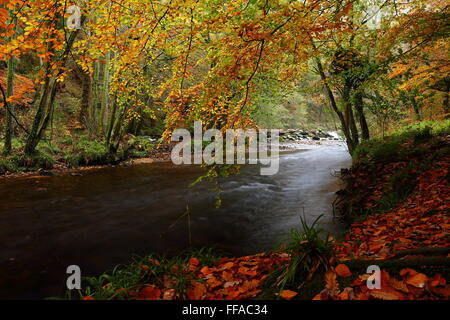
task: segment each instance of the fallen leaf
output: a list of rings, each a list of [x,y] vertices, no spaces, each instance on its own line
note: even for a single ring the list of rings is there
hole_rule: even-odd
[[[417,273],[407,279],[406,282],[406,283],[411,285],[417,288],[424,288],[427,281],[428,281],[428,277],[424,274],[420,273]]]
[[[409,268],[404,268],[406,269],[402,269],[399,274],[403,277],[407,276],[411,276],[415,274],[416,274],[418,273],[414,270]]]
[[[329,293],[333,299],[339,292],[339,285],[336,279],[337,277],[335,272],[331,271],[327,271],[325,274],[325,277],[326,289],[328,289]]]
[[[370,291],[369,295],[374,298],[376,299],[385,300],[404,300],[407,298],[402,294],[394,290],[382,289],[378,289],[380,290],[374,290]]]
[[[175,289],[167,289],[163,291],[163,300],[174,300],[176,291]]]
[[[200,262],[197,258],[193,257],[191,259],[190,257],[189,264],[189,269],[190,271],[194,271],[200,264]]]
[[[339,264],[335,269],[336,274],[340,276],[341,277],[348,277],[352,275],[352,274],[348,267],[344,264]]]
[[[141,295],[150,300],[158,300],[161,294],[161,290],[156,287],[152,285],[151,286],[147,286],[142,289],[141,288],[140,295]]]
[[[289,290],[284,290],[280,293],[280,297],[287,300],[290,300],[298,294],[297,292]]]
[[[443,275],[439,274],[436,274],[430,281],[430,286],[434,287],[439,286],[445,286],[446,284],[446,279],[441,276]]]
[[[192,300],[200,300],[207,291],[205,286],[204,284],[197,281],[193,281],[192,283],[192,287],[194,288],[188,290],[187,293],[189,299]]]

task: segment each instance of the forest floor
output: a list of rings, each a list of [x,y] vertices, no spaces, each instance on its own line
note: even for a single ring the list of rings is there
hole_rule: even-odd
[[[347,188],[339,192],[337,207],[343,220],[350,225],[344,241],[324,240],[313,226],[305,226],[303,232],[293,232],[291,243],[273,252],[241,257],[217,257],[209,251],[191,252],[185,255],[170,259],[155,256],[145,257],[110,274],[88,279],[89,286],[82,294],[84,300],[101,299],[180,299],[203,300],[275,299],[362,300],[374,299],[389,300],[447,300],[450,296],[450,285],[447,281],[450,276],[450,138],[447,133],[433,136],[429,130],[421,130],[363,144],[354,156],[354,163],[352,169],[342,171]],[[379,272],[372,274],[375,269],[368,270],[368,266],[378,266]],[[379,287],[369,289],[369,284],[375,284],[380,280]]]

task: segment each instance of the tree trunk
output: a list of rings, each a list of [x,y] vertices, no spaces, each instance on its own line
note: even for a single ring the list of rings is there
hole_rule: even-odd
[[[7,105],[5,100],[4,105],[6,112],[5,136],[4,147],[3,154],[8,156],[11,152],[12,146],[12,138],[14,129],[13,126],[13,121],[14,104],[12,103]],[[7,61],[7,73],[6,94],[6,98],[10,98],[14,92],[14,81],[15,63],[15,59],[12,55]],[[11,23],[16,25],[13,32],[17,32],[17,20],[15,16],[11,10],[9,15],[13,16]],[[13,36],[8,39],[12,40],[14,36]]]
[[[5,137],[3,154],[8,156],[11,152],[12,146],[13,124],[12,113],[14,112],[13,103],[7,105],[4,101],[5,109],[8,108],[6,114]],[[6,97],[9,98],[13,95],[14,87],[14,77],[15,61],[14,57],[10,57],[7,62],[7,76],[6,93]]]
[[[353,150],[358,146],[359,142],[359,135],[354,116],[352,107],[351,98],[351,90],[352,86],[348,83],[347,82],[344,86],[342,93],[342,97],[344,108],[344,117],[347,124],[347,126],[350,130],[352,138],[353,148]]]
[[[110,77],[109,68],[111,57],[111,53],[107,52],[105,59],[102,86],[102,90],[100,98],[100,106],[99,125],[103,132],[105,132],[106,131],[106,127],[108,110],[109,95]]]
[[[45,82],[42,88],[43,91],[33,123],[32,128],[28,137],[24,150],[27,155],[31,155],[35,153],[35,149],[42,138],[44,132],[47,127],[51,113],[52,113],[58,85],[57,79],[65,66],[70,52],[74,42],[79,32],[79,28],[71,32],[71,35],[67,41],[65,50],[60,58],[62,62],[60,73],[52,79],[49,78],[51,66],[50,62],[46,62],[46,67]],[[83,16],[81,24],[82,26],[85,19]]]
[[[319,73],[324,84],[324,87],[331,104],[333,110],[339,118],[341,124],[341,128],[344,134],[349,151],[351,154],[354,150],[355,146],[353,140],[351,136],[349,127],[345,119],[343,113],[339,109],[337,105],[336,100],[332,91],[328,83],[328,80],[323,68],[323,66],[319,58],[316,58],[316,64],[318,68]]]
[[[363,92],[358,92],[355,94],[354,101],[354,105],[357,112],[363,140],[367,140],[370,139],[370,133],[366,118],[364,112]]]
[[[414,113],[415,111],[416,120],[418,121],[422,121],[422,117],[420,111],[420,109],[415,98],[413,94],[411,94],[410,99],[411,103],[413,107]]]
[[[79,72],[82,80],[82,94],[80,107],[79,120],[80,124],[83,125],[91,134],[93,121],[91,111],[93,101],[92,96],[92,76],[88,73],[83,70]]]
[[[112,107],[112,111],[109,119],[108,128],[107,126],[106,141],[107,145],[111,144],[110,143],[116,116],[117,108],[117,100],[115,96],[114,98]]]

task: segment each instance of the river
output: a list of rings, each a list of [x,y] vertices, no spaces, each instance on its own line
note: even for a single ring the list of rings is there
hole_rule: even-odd
[[[282,152],[279,173],[273,176],[261,176],[258,166],[245,166],[240,175],[226,178],[221,181],[223,203],[220,209],[213,208],[215,195],[208,184],[187,187],[203,172],[196,166],[175,166],[170,163],[145,164],[128,167],[116,166],[84,172],[82,176],[63,175],[50,177],[20,178],[0,181],[0,244],[0,299],[38,299],[53,296],[62,296],[67,275],[65,271],[68,265],[80,265],[83,276],[97,275],[117,264],[129,262],[132,254],[145,255],[153,252],[175,254],[189,247],[189,223],[193,247],[214,246],[232,255],[251,254],[275,248],[284,241],[292,228],[300,228],[300,216],[304,215],[309,223],[324,213],[320,226],[337,237],[344,229],[332,216],[331,204],[335,197],[335,192],[340,189],[339,180],[333,173],[351,165],[351,158],[343,145],[336,144],[323,146],[301,146],[301,149]],[[190,219],[181,218],[188,208]]]

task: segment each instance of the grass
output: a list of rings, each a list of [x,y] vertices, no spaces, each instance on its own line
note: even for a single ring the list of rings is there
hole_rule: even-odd
[[[116,266],[111,270],[97,277],[84,277],[83,291],[79,291],[80,296],[90,296],[100,300],[126,300],[131,298],[130,292],[135,292],[147,285],[155,285],[158,287],[169,287],[175,289],[177,294],[177,298],[181,299],[185,297],[187,290],[191,283],[191,281],[195,279],[195,275],[187,269],[191,256],[199,259],[202,265],[212,265],[220,258],[219,254],[212,248],[197,250],[189,250],[178,256],[170,258],[153,254],[145,257],[134,256],[131,264]],[[67,298],[72,298],[70,291],[67,291]]]
[[[400,160],[408,156],[413,155],[419,156],[427,152],[427,148],[422,145],[427,142],[436,143],[436,137],[446,136],[450,134],[450,120],[437,122],[425,121],[418,124],[407,126],[391,133],[388,137],[382,138],[374,138],[359,145],[354,152],[352,156],[356,164],[362,163],[367,164],[371,164],[379,162],[391,162]],[[404,146],[408,142],[413,143],[409,146]]]
[[[322,285],[323,274],[328,267],[330,259],[333,255],[333,245],[328,236],[324,240],[321,236],[324,231],[316,226],[322,216],[320,216],[310,225],[308,225],[305,218],[301,218],[302,230],[292,229],[289,242],[286,247],[281,250],[287,252],[291,258],[288,265],[279,268],[270,274],[263,287],[265,292],[258,298],[268,298],[286,289],[301,292],[302,298],[309,295],[314,295],[318,292],[315,287]]]

